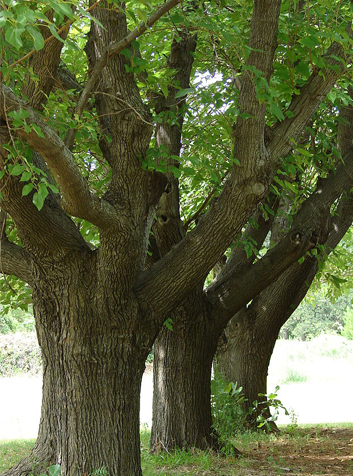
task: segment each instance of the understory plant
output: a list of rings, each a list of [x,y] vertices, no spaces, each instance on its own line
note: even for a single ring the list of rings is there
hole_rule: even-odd
[[[211,383],[213,423],[214,429],[219,437],[221,443],[226,451],[232,451],[232,440],[237,434],[256,429],[261,429],[270,432],[277,428],[275,423],[278,419],[280,410],[284,411],[286,415],[290,415],[288,411],[277,397],[279,386],[276,386],[275,391],[267,395],[259,393],[259,399],[253,401],[249,406],[248,401],[244,396],[243,388],[236,383],[225,381],[217,370]]]

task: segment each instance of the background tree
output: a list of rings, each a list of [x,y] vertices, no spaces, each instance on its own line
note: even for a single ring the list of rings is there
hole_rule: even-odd
[[[304,298],[317,273],[327,276],[337,285],[345,280],[325,271],[324,262],[340,242],[353,222],[352,184],[342,188],[336,202],[326,209],[321,232],[318,236],[320,247],[298,262],[294,264],[274,283],[262,292],[230,321],[225,334],[225,345],[219,347],[217,359],[220,370],[226,378],[243,387],[247,410],[254,400],[259,400],[258,393],[267,394],[267,376],[271,355],[280,330]],[[332,142],[338,141],[336,149],[332,144],[330,150],[339,150],[343,156],[350,150],[353,127],[353,107],[341,105],[338,124],[333,130]],[[294,199],[286,209],[287,217],[280,219],[281,227],[275,224],[272,228],[274,239],[278,239],[278,234],[286,225],[294,210],[298,207],[295,195]],[[320,193],[324,201],[324,180],[317,174],[316,193]],[[315,150],[314,159],[322,163],[322,154],[320,154],[321,142],[315,142]],[[335,172],[331,163],[328,169],[323,167],[322,173],[328,176],[327,181]],[[307,332],[316,332],[315,321],[319,321],[322,316],[314,318]],[[297,214],[297,218],[305,207],[305,201]],[[348,91],[350,100],[353,92],[350,87]],[[319,131],[322,127],[322,121],[318,121]],[[316,312],[321,313],[319,305]],[[315,132],[314,125],[310,131]]]

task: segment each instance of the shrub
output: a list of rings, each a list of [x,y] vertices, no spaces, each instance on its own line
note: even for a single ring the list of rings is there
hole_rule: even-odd
[[[2,307],[0,310],[0,334],[6,334],[18,332],[33,332],[35,329],[35,321],[32,313],[19,309],[11,309]]]
[[[343,318],[344,322],[344,327],[342,333],[343,336],[350,340],[353,340],[353,309],[351,308],[347,308]]]
[[[247,410],[248,405],[244,405],[247,401],[242,392],[242,388],[232,382],[228,383],[223,379],[217,370],[211,383],[211,393],[213,424],[215,430],[222,444],[227,452],[232,452],[232,440],[237,434],[254,429],[255,427],[264,429],[270,431],[274,430],[273,423],[278,419],[279,413],[279,409],[283,409],[288,416],[288,412],[277,397],[277,393],[273,393],[267,396],[263,394],[259,394],[259,400],[252,402],[252,405]],[[280,388],[276,387],[275,392]]]
[[[41,355],[37,340],[36,334],[32,332],[33,333],[23,333],[9,334],[0,336],[0,376],[5,377],[9,377],[24,372],[34,375],[40,373],[42,368],[42,364]]]

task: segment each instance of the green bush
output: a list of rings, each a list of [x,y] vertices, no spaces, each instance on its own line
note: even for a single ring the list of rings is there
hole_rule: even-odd
[[[353,340],[353,309],[351,308],[347,308],[345,313],[343,317],[344,323],[344,327],[342,333],[343,336],[350,340]]]
[[[1,307],[0,312],[0,334],[6,334],[18,332],[33,332],[35,329],[35,321],[32,313],[19,309],[13,309]]]
[[[247,401],[242,393],[242,388],[232,382],[228,383],[221,377],[220,373],[216,371],[211,383],[211,394],[213,425],[215,430],[225,451],[231,453],[233,446],[232,441],[236,435],[253,429],[256,427],[271,431],[273,430],[273,423],[278,419],[279,413],[279,409],[283,409],[288,416],[288,412],[277,397],[277,393],[273,393],[267,396],[263,394],[259,394],[259,400],[253,402],[249,409],[246,410],[244,405]],[[275,392],[280,388],[276,387]]]
[[[33,331],[32,333],[23,333],[9,334],[0,336],[0,376],[5,377],[9,377],[21,373],[27,373],[33,375],[35,375],[41,372],[42,366],[41,353],[38,344],[36,335]]]
[[[246,420],[247,414],[243,406],[245,399],[241,392],[242,392],[242,387],[237,387],[237,384],[232,383],[228,383],[223,379],[218,371],[215,371],[215,375],[211,382],[211,397],[213,424],[216,433],[227,450],[231,450],[231,444],[230,442],[237,432],[244,430],[247,424]]]

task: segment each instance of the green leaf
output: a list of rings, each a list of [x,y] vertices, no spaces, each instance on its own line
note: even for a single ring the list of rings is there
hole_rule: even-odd
[[[284,115],[281,109],[279,108],[277,104],[273,103],[271,103],[270,106],[270,110],[273,115],[275,115],[278,120],[281,121],[284,119]]]
[[[36,192],[33,196],[33,202],[39,211],[43,208],[44,202],[48,194],[48,191],[46,186],[44,183],[40,183],[39,185],[38,192]]]
[[[51,465],[48,469],[49,476],[60,476],[61,472],[61,466],[58,464],[54,464],[56,465]]]
[[[37,51],[41,50],[44,46],[44,39],[40,32],[30,26],[27,26],[27,30],[33,38],[34,42],[34,47]]]
[[[161,86],[160,86],[164,96],[165,96],[166,99],[168,97],[168,93],[169,93],[167,84],[161,84]]]
[[[64,41],[59,35],[57,32],[57,31],[54,24],[50,24],[49,27],[50,31],[54,37],[60,41],[60,42],[64,43]]]
[[[164,326],[168,329],[172,331],[173,331],[173,320],[170,318],[169,318],[164,322]]]
[[[195,170],[193,168],[185,166],[186,167],[182,167],[182,171],[184,175],[188,176],[192,176],[195,175]]]
[[[194,92],[194,88],[187,88],[185,89],[181,89],[175,94],[175,98],[178,98],[186,96],[186,95]]]
[[[63,15],[71,19],[75,18],[74,17],[74,15],[69,5],[64,3],[52,2],[51,1],[51,5],[54,10],[60,15]]]
[[[310,37],[303,38],[299,40],[299,43],[309,48],[314,48],[320,44],[319,40],[314,36],[308,36]]]
[[[181,176],[181,172],[180,169],[174,166],[169,166],[169,171],[172,172],[175,178],[179,178]]]
[[[25,185],[22,190],[22,196],[26,196],[27,195],[33,190],[34,186],[32,183],[29,183]]]
[[[59,189],[54,185],[52,184],[48,184],[48,187],[55,193],[59,193]]]
[[[23,42],[22,41],[21,36],[25,29],[22,27],[10,27],[6,29],[5,34],[5,40],[13,46],[18,50],[23,46]]]
[[[9,11],[5,11],[4,10],[0,11],[0,28],[2,28],[6,23],[9,18],[13,18],[13,13]]]
[[[44,138],[45,138],[45,136],[40,128],[40,127],[35,124],[32,124],[32,129],[36,132],[39,137]]]
[[[136,11],[138,18],[144,22],[147,22],[147,18],[148,18],[147,14],[148,13],[140,8],[137,8]]]
[[[20,182],[27,182],[31,179],[32,175],[32,173],[28,171],[26,171],[22,173],[21,177]]]
[[[22,174],[25,170],[25,166],[20,164],[18,164],[14,166],[10,172],[10,175],[14,176],[18,176]]]

